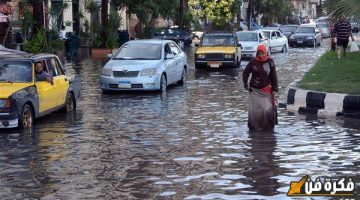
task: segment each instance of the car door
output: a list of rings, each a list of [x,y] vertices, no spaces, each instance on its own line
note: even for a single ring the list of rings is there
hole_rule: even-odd
[[[176,63],[175,56],[171,50],[169,43],[166,43],[164,47],[164,53],[165,69],[167,76],[167,83],[170,84],[174,82],[175,82],[175,77],[177,68]]]
[[[276,31],[276,34],[278,38],[280,49],[279,47],[279,51],[282,51],[282,49],[284,46],[285,45],[287,49],[287,39],[280,31]]]
[[[57,104],[57,89],[54,83],[52,86],[52,84],[45,81],[37,81],[35,84],[37,91],[39,95],[39,112],[41,113],[48,110],[55,108]],[[34,63],[40,62],[42,63],[44,71],[50,74],[51,76],[51,72],[49,72],[47,67],[46,60],[39,60]]]
[[[174,43],[172,42],[169,44],[172,51],[175,57],[174,59],[175,59],[176,68],[175,77],[176,81],[181,80],[183,69],[186,63],[184,63],[184,56],[182,54],[185,52],[182,52],[180,48]]]
[[[51,57],[47,59],[47,64],[49,68],[49,69],[53,71],[53,76],[54,84],[58,91],[57,106],[64,105],[65,103],[67,93],[69,86],[69,81],[67,77],[66,77],[62,66],[59,61],[57,57]]]

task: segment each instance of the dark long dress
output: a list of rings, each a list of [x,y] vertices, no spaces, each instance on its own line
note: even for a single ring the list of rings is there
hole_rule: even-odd
[[[250,89],[249,103],[248,122],[248,126],[250,130],[254,131],[273,130],[275,125],[277,122],[276,107],[273,92],[278,92],[278,85],[275,65],[273,59],[268,59],[267,61],[263,62],[253,59],[248,64],[243,72],[243,77],[244,87]],[[248,78],[251,73],[250,88],[248,85]]]

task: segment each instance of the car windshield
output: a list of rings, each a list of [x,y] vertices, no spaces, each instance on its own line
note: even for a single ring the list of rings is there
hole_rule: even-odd
[[[18,82],[32,82],[32,71],[33,73],[32,67],[32,63],[29,61],[0,61],[0,82],[11,82],[9,83]]]
[[[279,29],[283,32],[295,32],[297,28],[297,26],[284,26]]]
[[[179,30],[175,29],[162,29],[159,31],[155,33],[158,35],[180,35],[181,32]]]
[[[299,27],[296,31],[296,33],[314,33],[315,31],[315,29],[311,27]]]
[[[235,45],[235,41],[233,36],[231,35],[212,34],[207,34],[209,35],[204,35],[203,38],[202,42],[202,46],[233,46]]]
[[[241,32],[237,33],[238,40],[241,41],[256,41],[257,43],[258,39],[257,33],[247,32]]]
[[[115,60],[160,60],[161,58],[161,54],[162,46],[163,45],[159,44],[139,43],[137,44],[125,44],[118,52],[114,57]]]

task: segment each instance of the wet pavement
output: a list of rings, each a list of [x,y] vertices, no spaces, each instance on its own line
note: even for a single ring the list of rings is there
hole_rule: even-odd
[[[238,77],[241,69],[230,69],[222,71],[194,70],[193,58],[194,48],[186,48],[189,58],[188,83],[184,86],[172,86],[165,95],[154,93],[120,93],[102,94],[99,85],[99,76],[103,63],[83,59],[80,66],[67,64],[69,73],[80,76],[82,80],[82,93],[77,112],[72,114],[54,113],[38,120],[33,131],[12,130],[0,133],[0,199],[291,199],[286,196],[290,181],[297,181],[304,175],[338,177],[353,177],[356,181],[356,193],[360,196],[360,125],[359,120],[340,118],[319,118],[315,116],[301,116],[279,109],[279,124],[273,133],[249,134],[247,127],[247,92],[243,89],[241,81]],[[329,48],[325,45],[315,49],[311,48],[290,49],[287,54],[276,53],[272,55],[276,62],[279,80],[281,99],[288,84],[298,79],[313,65],[315,60]],[[329,199],[323,196],[315,199]]]

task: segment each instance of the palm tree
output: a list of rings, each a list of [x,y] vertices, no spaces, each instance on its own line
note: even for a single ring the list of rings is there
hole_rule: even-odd
[[[360,18],[360,5],[358,0],[323,0],[323,5],[325,10],[329,15],[330,13],[330,17],[334,20],[341,18],[354,17]]]

